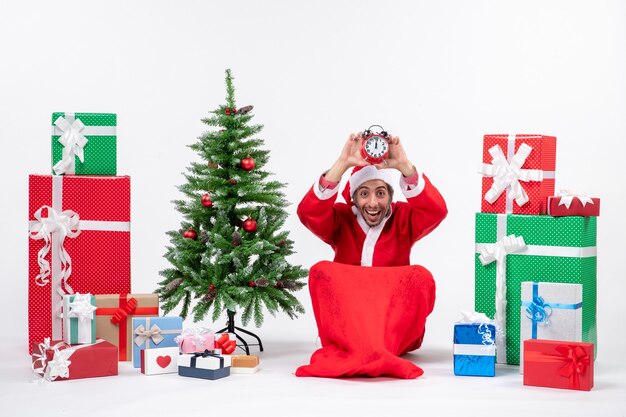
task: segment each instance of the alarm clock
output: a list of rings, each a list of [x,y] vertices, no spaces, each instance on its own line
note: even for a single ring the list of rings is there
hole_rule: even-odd
[[[388,157],[389,151],[389,134],[379,125],[372,125],[362,133],[361,152],[361,156],[368,162],[372,164],[378,164],[384,161]],[[371,129],[375,127],[381,128],[379,132],[373,132]]]

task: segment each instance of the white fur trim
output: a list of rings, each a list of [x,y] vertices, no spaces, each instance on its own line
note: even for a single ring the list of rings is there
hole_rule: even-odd
[[[366,235],[363,245],[361,260],[361,266],[372,266],[375,246],[386,223],[391,216],[391,208],[388,216],[386,216],[380,224],[374,227],[370,227],[365,221],[362,214],[356,206],[352,206],[353,213],[354,213],[360,226]]]
[[[418,196],[422,192],[425,187],[425,182],[422,171],[417,171],[418,175],[418,180],[417,184],[414,189],[409,189],[409,187],[405,180],[404,176],[400,176],[400,188],[403,194],[406,198],[410,198]]]
[[[337,194],[340,188],[338,184],[335,188],[331,189],[325,188],[327,189],[322,189],[322,187],[319,181],[319,180],[314,183],[313,188],[315,195],[321,200],[327,200],[331,198],[336,194]]]
[[[349,179],[350,195],[352,196],[354,193],[364,182],[376,179],[382,180],[389,185],[393,187],[394,181],[393,169],[377,169],[376,167],[369,165],[351,175]]]

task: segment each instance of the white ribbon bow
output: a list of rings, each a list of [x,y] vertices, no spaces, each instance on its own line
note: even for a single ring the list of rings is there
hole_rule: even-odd
[[[47,206],[43,206],[35,212],[34,216],[36,220],[30,227],[30,238],[37,240],[43,239],[45,243],[38,253],[38,263],[40,268],[40,272],[36,278],[37,285],[44,286],[48,284],[51,271],[50,264],[45,258],[50,250],[52,233],[58,233],[59,245],[59,256],[61,263],[61,282],[69,294],[74,293],[67,283],[71,272],[71,258],[63,245],[65,237],[76,238],[80,233],[79,223],[80,219],[78,214],[70,210],[63,211],[59,214],[51,207]],[[47,209],[47,217],[43,219],[42,214],[43,209]]]
[[[80,322],[87,322],[93,320],[94,312],[97,308],[91,304],[91,294],[84,294],[76,293],[73,300],[69,305],[70,309],[69,310],[68,317],[71,318],[77,317]]]
[[[69,366],[72,362],[68,358],[75,352],[70,349],[66,349],[62,350],[54,349],[54,355],[52,360],[48,362],[44,378],[47,380],[52,381],[59,377],[64,378],[69,378]]]
[[[63,146],[62,158],[53,168],[54,172],[58,175],[75,173],[75,156],[84,163],[84,147],[88,141],[81,133],[85,126],[80,119],[75,119],[71,124],[61,116],[53,123],[63,132],[58,140]]]
[[[584,208],[587,203],[594,204],[592,198],[585,195],[577,192],[573,190],[560,190],[559,194],[558,194],[561,198],[558,206],[564,205],[568,210],[574,198],[578,198],[581,202]]]
[[[482,337],[482,345],[494,345],[495,341],[493,340],[491,332],[486,325],[491,324],[495,326],[495,322],[483,313],[472,311],[474,312],[461,311],[462,318],[455,323],[460,324],[479,324],[478,332]],[[496,334],[497,332],[497,326],[496,328]]]
[[[494,244],[486,244],[481,249],[479,259],[484,267],[486,265],[496,260],[498,266],[504,263],[506,255],[519,251],[527,247],[522,236],[509,235],[504,237]]]
[[[202,327],[198,328],[188,328],[183,331],[180,335],[176,336],[174,340],[182,350],[182,348],[185,340],[194,344],[194,348],[198,351],[204,350],[206,345],[214,341],[214,336],[213,331],[207,328]],[[208,346],[207,349],[211,349]]]
[[[506,328],[506,307],[507,303],[506,296],[506,255],[514,253],[526,249],[526,245],[522,236],[509,235],[504,237],[494,244],[487,244],[482,247],[480,251],[479,260],[483,266],[487,265],[492,262],[496,261],[496,292],[495,303],[496,309],[494,318],[496,329],[496,343],[499,352],[504,355],[506,343],[505,334],[503,330]]]
[[[134,332],[137,335],[134,341],[137,346],[140,346],[150,339],[157,345],[165,338],[161,334],[161,329],[155,324],[153,324],[150,329],[146,329],[144,325],[141,325],[136,328]]]
[[[483,163],[479,169],[479,173],[485,176],[494,178],[494,182],[489,191],[485,194],[484,199],[492,205],[506,189],[509,188],[511,196],[520,207],[529,201],[529,197],[519,182],[539,181],[543,181],[543,171],[536,169],[521,169],[532,150],[531,146],[523,142],[509,163],[502,150],[497,144],[488,150],[493,159],[491,165]]]
[[[34,353],[32,357],[36,358],[33,362],[32,367],[33,371],[42,378],[41,382],[49,382],[53,381],[57,378],[69,378],[69,366],[72,362],[68,359],[75,351],[69,348],[70,346],[62,342],[58,343],[54,346],[50,347],[50,338],[45,338],[43,343],[39,343],[39,348],[40,354]],[[47,351],[52,349],[54,353],[52,360],[47,361]],[[67,346],[67,349],[59,350],[63,346]]]
[[[486,314],[474,311],[470,312],[465,311],[461,311],[461,315],[462,315],[461,319],[455,323],[462,324],[479,324],[484,323],[493,324],[493,320],[489,318]]]

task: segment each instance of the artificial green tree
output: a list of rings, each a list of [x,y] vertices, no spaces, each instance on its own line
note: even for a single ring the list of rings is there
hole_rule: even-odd
[[[252,123],[252,105],[237,109],[234,94],[233,78],[230,70],[226,70],[226,102],[201,121],[212,128],[189,147],[200,154],[202,162],[192,162],[185,175],[186,182],[178,187],[186,198],[174,201],[176,209],[183,217],[180,231],[169,231],[170,243],[164,256],[172,265],[159,273],[164,278],[157,289],[165,314],[182,303],[181,317],[186,317],[192,312],[194,321],[203,320],[212,308],[212,320],[216,321],[222,312],[227,311],[230,321],[238,311],[245,326],[252,317],[257,327],[263,323],[265,309],[274,316],[277,311],[285,312],[292,319],[305,310],[293,293],[306,285],[301,279],[309,274],[307,270],[290,264],[286,258],[295,252],[288,231],[281,230],[287,217],[285,208],[288,204],[282,191],[284,183],[268,180],[270,173],[263,169],[268,160],[269,151],[261,149],[265,142],[255,136],[263,129],[262,125]]]

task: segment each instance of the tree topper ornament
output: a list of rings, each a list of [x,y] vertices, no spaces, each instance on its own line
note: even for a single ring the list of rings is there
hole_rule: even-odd
[[[379,164],[388,158],[389,150],[389,135],[381,125],[372,125],[362,133],[361,152],[361,156],[368,162],[372,164]],[[381,128],[378,133],[371,130],[375,127]]]

